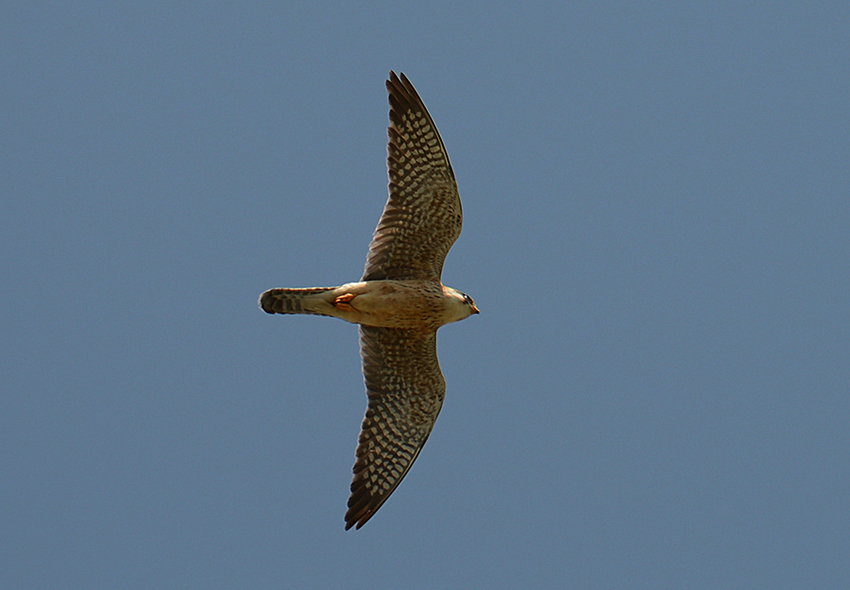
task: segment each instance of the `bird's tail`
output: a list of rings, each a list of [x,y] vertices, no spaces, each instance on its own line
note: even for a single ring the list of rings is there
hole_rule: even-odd
[[[259,304],[264,311],[270,314],[295,314],[332,315],[334,308],[332,302],[326,294],[336,289],[336,287],[318,287],[314,288],[281,288],[271,289],[260,295]]]

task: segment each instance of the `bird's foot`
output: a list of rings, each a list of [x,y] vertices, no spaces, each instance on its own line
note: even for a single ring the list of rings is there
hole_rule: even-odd
[[[357,296],[351,293],[347,293],[338,297],[334,301],[334,305],[338,310],[346,312],[355,311],[357,310],[349,303]]]

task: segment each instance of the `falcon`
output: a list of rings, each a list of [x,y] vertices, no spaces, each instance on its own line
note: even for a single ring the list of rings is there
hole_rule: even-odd
[[[262,310],[270,314],[312,314],[339,318],[359,325],[361,361],[368,401],[358,441],[344,528],[360,528],[378,511],[406,475],[429,437],[443,403],[446,385],[437,357],[436,334],[438,327],[480,313],[471,297],[441,283],[441,273],[446,255],[462,230],[462,211],[456,181],[443,141],[423,102],[406,76],[390,72],[386,85],[389,95],[388,158],[389,196],[371,242],[361,280],[336,287],[278,288],[265,291],[258,300]]]

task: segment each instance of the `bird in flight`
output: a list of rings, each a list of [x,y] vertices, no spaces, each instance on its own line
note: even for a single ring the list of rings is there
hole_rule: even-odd
[[[430,435],[444,400],[445,383],[436,352],[436,331],[441,326],[480,313],[471,297],[441,283],[441,272],[446,255],[462,230],[462,209],[454,174],[444,144],[430,115],[408,77],[390,72],[386,85],[389,95],[388,158],[389,196],[370,244],[362,280],[337,287],[275,288],[261,294],[258,305],[268,314],[309,314],[329,316],[359,324],[361,358],[368,403],[358,442],[344,528],[361,527],[375,514],[404,478]]]

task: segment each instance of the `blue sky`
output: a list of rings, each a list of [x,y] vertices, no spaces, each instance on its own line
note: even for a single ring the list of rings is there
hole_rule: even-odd
[[[837,588],[850,586],[850,237],[850,65],[847,48],[850,14],[847,3],[459,3],[75,3],[28,2],[5,8],[0,23],[0,300],[4,310],[0,324],[0,586],[7,588]],[[465,228],[446,261],[443,282],[472,295],[483,313],[440,330],[439,353],[449,389],[440,419],[411,473],[375,517],[359,532],[342,530],[354,449],[365,405],[355,326],[327,318],[267,316],[255,305],[259,293],[270,287],[332,285],[360,278],[368,242],[386,198],[386,73],[405,71],[428,106],[448,149],[464,200]]]

